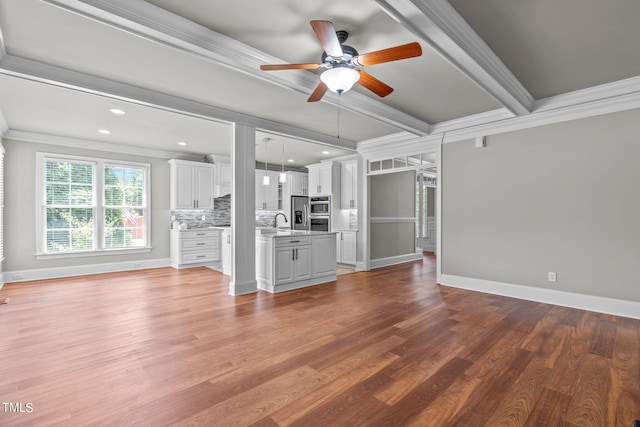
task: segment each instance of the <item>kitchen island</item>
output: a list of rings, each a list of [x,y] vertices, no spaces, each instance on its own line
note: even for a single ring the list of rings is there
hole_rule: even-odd
[[[256,277],[259,289],[274,293],[330,282],[336,280],[336,232],[314,231],[265,229],[256,231]]]

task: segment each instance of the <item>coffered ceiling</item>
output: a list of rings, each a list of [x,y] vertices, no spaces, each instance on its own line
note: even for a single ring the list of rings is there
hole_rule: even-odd
[[[640,13],[640,3],[634,0],[488,1],[481,2],[433,0],[327,0],[319,2],[288,0],[253,1],[167,0],[0,0],[0,29],[2,33],[0,72],[0,108],[11,137],[30,138],[42,134],[196,155],[229,154],[232,122],[246,123],[258,128],[257,143],[269,136],[277,141],[278,150],[269,150],[269,163],[280,163],[282,144],[293,167],[311,163],[326,157],[352,153],[358,142],[402,133],[418,136],[460,131],[563,111],[640,93],[639,28],[635,22]],[[319,81],[319,72],[299,70],[262,73],[259,64],[319,62],[322,50],[308,22],[314,19],[329,20],[350,34],[347,43],[364,53],[414,41],[421,43],[423,56],[369,67],[365,70],[394,88],[394,92],[382,99],[360,86],[340,96],[329,93],[318,103],[305,102]],[[108,112],[116,106],[128,113],[117,117]],[[264,161],[264,149],[257,150],[257,160]],[[109,136],[96,133],[109,126]]]

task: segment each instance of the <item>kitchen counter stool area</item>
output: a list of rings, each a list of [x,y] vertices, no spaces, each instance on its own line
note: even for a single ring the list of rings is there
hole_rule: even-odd
[[[268,234],[256,233],[256,277],[259,289],[272,293],[276,293],[329,282],[336,280],[336,232],[324,232],[305,231],[301,232],[279,232]]]

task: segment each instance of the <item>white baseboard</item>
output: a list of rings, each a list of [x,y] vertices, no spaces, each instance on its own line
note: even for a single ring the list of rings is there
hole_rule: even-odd
[[[419,260],[422,260],[423,256],[422,253],[416,253],[412,254],[409,254],[397,256],[378,259],[371,259],[370,264],[371,269],[379,268],[392,265],[408,262]]]
[[[442,274],[439,282],[441,285],[499,295],[532,301],[614,315],[637,319],[640,319],[640,302],[629,301],[563,291],[512,284],[445,274]]]
[[[238,296],[252,293],[256,293],[258,289],[258,285],[256,280],[250,280],[243,283],[237,282],[229,282],[229,295]]]
[[[171,265],[170,258],[165,259],[143,260],[113,263],[104,263],[39,269],[8,271],[2,273],[2,283],[8,283],[29,281],[94,274],[154,268],[167,267]]]
[[[366,271],[365,268],[365,263],[363,262],[357,262],[355,266],[355,271]]]

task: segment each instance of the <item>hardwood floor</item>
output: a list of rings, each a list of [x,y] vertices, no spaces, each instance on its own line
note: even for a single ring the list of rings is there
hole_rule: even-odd
[[[11,300],[0,308],[0,400],[14,405],[0,407],[0,425],[120,425],[357,426],[633,426],[633,418],[640,418],[640,321],[439,286],[435,284],[435,258],[427,257],[420,262],[340,276],[337,282],[277,295],[262,292],[236,298],[227,295],[228,278],[205,268],[178,270],[167,268],[5,285],[4,291]]]

